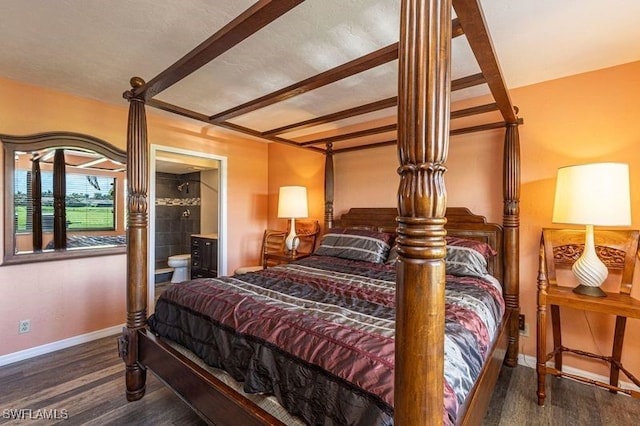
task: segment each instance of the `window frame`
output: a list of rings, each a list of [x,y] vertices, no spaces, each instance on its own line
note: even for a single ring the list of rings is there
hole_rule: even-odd
[[[17,230],[13,219],[15,209],[14,200],[15,158],[16,152],[60,148],[78,149],[95,152],[126,167],[127,163],[126,152],[101,139],[92,136],[70,132],[49,132],[23,136],[0,135],[0,140],[3,146],[4,163],[4,242],[3,265],[7,265],[48,261],[126,253],[126,245],[118,246],[97,246],[89,248],[75,249],[63,249],[15,253]],[[116,189],[115,193],[114,208],[125,213],[125,191],[119,193]],[[126,222],[122,223],[126,233]],[[125,175],[123,185],[126,185],[126,173]],[[85,232],[99,231],[96,229]]]

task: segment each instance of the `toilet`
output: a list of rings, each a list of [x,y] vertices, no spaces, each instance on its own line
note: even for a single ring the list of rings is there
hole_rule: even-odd
[[[190,279],[190,266],[191,254],[181,254],[168,257],[168,265],[174,269],[171,280],[171,283],[177,283],[185,281]]]

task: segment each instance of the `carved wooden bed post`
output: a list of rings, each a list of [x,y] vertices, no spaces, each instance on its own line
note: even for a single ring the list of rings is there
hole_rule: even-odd
[[[443,419],[444,359],[445,222],[446,196],[444,177],[449,135],[450,91],[451,0],[403,0],[402,5],[399,56],[398,146],[400,183],[398,193],[398,231],[399,259],[397,270],[394,416],[396,425],[414,425],[441,424]]]
[[[520,153],[518,123],[507,124],[504,144],[503,187],[504,208],[503,221],[505,254],[504,261],[504,272],[505,300],[506,306],[511,312],[509,328],[509,345],[505,363],[514,368],[517,364],[519,333],[519,316],[520,312],[519,301],[519,227],[520,221],[519,216],[520,178]]]
[[[148,204],[147,200],[148,182],[148,160],[147,131],[144,99],[134,96],[131,90],[123,94],[130,103],[127,138],[128,219],[127,236],[128,242],[127,265],[127,322],[120,343],[120,352],[126,364],[126,377],[127,399],[133,401],[142,398],[145,392],[146,370],[138,364],[138,330],[146,325],[147,309],[147,284],[148,280],[147,251]],[[134,90],[145,83],[140,77],[133,77],[130,84]]]
[[[325,164],[325,179],[324,183],[325,205],[324,229],[324,233],[333,226],[333,214],[334,192],[334,181],[333,158],[333,154],[332,143],[326,143]]]

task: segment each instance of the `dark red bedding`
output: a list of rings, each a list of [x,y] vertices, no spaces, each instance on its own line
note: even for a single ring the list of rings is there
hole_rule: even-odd
[[[274,394],[286,409],[311,424],[393,424],[395,268],[393,264],[377,264],[325,256],[312,256],[299,262],[267,269],[259,272],[231,277],[199,279],[170,287],[158,300],[155,313],[149,320],[152,331],[188,348],[210,365],[225,370],[244,385],[244,392]],[[458,410],[479,374],[504,311],[500,288],[497,283],[479,278],[447,276],[445,340],[445,423],[454,423]]]

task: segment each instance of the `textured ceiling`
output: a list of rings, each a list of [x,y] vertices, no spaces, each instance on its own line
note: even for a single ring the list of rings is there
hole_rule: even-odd
[[[0,0],[0,76],[124,106],[122,92],[127,89],[130,77],[137,75],[148,81],[255,2],[247,0],[55,0]],[[396,42],[399,30],[399,0],[308,0],[181,82],[161,93],[156,98],[206,114],[212,114],[269,93]],[[639,0],[480,0],[508,88],[512,88],[583,72],[640,60]],[[395,95],[397,74],[395,61],[322,88],[231,120],[235,123],[261,130],[306,119]],[[453,41],[453,79],[479,71],[462,36]],[[485,87],[456,92],[454,99],[484,94]],[[393,109],[372,114],[365,119],[385,118],[394,113]],[[355,119],[342,124],[353,124]]]

